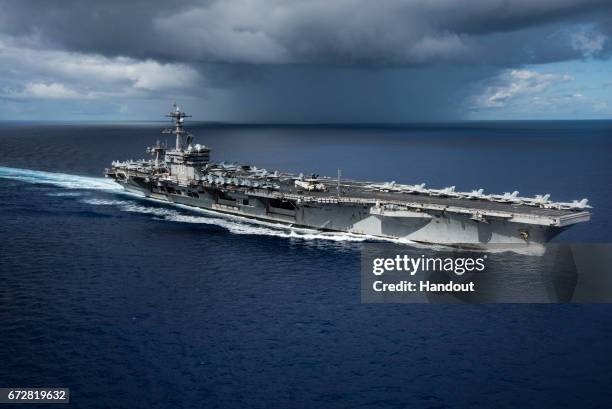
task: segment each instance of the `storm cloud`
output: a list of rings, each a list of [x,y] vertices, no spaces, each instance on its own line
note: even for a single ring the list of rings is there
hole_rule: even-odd
[[[447,0],[377,1],[355,0],[321,1],[244,0],[230,1],[36,1],[0,0],[0,68],[4,78],[0,83],[0,97],[6,107],[14,111],[24,108],[26,102],[44,99],[83,100],[104,110],[104,102],[118,113],[130,114],[127,105],[142,117],[151,113],[138,110],[138,103],[153,109],[173,98],[185,99],[207,113],[201,118],[237,121],[309,122],[396,121],[464,118],[479,110],[503,109],[524,96],[544,98],[539,91],[553,92],[558,84],[567,88],[571,75],[563,72],[548,72],[547,64],[575,61],[608,61],[612,51],[612,3],[607,0]],[[539,80],[545,82],[543,87],[531,86]],[[568,78],[566,82],[551,79]]]

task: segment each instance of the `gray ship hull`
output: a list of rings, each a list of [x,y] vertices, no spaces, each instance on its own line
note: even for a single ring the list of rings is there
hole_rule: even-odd
[[[472,220],[469,215],[442,212],[404,211],[392,212],[378,211],[372,204],[330,203],[302,203],[292,200],[283,201],[225,189],[204,189],[200,187],[191,189],[172,184],[162,187],[156,186],[142,178],[130,178],[126,181],[118,180],[127,191],[149,198],[242,217],[249,219],[285,225],[291,227],[302,227],[326,231],[345,232],[388,239],[393,239],[424,243],[439,244],[470,248],[482,248],[497,247],[501,245],[516,246],[539,246],[549,241],[563,230],[563,227],[527,224],[494,219],[484,223]]]

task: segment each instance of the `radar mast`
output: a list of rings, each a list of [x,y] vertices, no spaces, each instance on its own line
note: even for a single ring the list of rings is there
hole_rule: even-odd
[[[184,118],[192,116],[188,115],[184,112],[180,111],[180,108],[174,102],[173,109],[166,117],[172,118],[174,122],[174,129],[169,128],[162,131],[162,133],[170,133],[176,135],[176,145],[175,149],[178,151],[182,151],[184,148],[183,139],[183,135],[187,136],[186,137],[186,143],[187,147],[191,146],[193,137],[191,133],[184,129],[183,124]]]

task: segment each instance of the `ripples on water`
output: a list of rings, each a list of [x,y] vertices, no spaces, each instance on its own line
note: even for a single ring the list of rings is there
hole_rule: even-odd
[[[120,159],[122,151],[145,147],[157,128],[139,127],[39,128],[19,139],[0,133],[4,149],[0,160],[0,234],[3,243],[0,253],[0,384],[15,386],[70,386],[73,406],[92,408],[125,407],[263,407],[606,407],[609,400],[607,380],[612,368],[609,306],[547,305],[364,305],[360,303],[359,258],[363,237],[285,230],[144,200],[121,193],[112,182],[95,176],[111,159]],[[434,138],[432,144],[452,161],[460,139]],[[359,131],[356,138],[360,145],[385,146],[391,158],[394,144],[404,144],[392,135],[374,145]],[[304,168],[310,149],[289,129],[282,132],[292,143],[305,149]],[[607,142],[595,139],[593,164],[598,164]],[[351,151],[344,129],[334,142],[358,156],[360,146]],[[598,183],[588,186],[599,203],[607,203]],[[592,166],[584,174],[605,176],[609,170]],[[426,142],[418,138],[415,148],[423,155]],[[32,142],[47,152],[29,153]],[[571,142],[561,141],[561,157]],[[15,168],[18,163],[41,172]],[[490,147],[482,138],[484,151]]]

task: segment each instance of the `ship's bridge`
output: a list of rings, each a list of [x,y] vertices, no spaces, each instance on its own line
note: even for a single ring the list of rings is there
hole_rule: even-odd
[[[194,146],[190,146],[183,150],[171,150],[166,152],[165,161],[170,170],[170,174],[179,178],[180,179],[198,179],[202,176],[200,169],[206,165],[210,160],[210,148],[197,144]]]
[[[184,119],[191,116],[183,113],[175,103],[172,111],[166,116],[172,118],[174,127],[161,132],[176,135],[176,143],[175,150],[165,151],[165,163],[170,170],[170,174],[180,179],[199,179],[201,176],[201,168],[209,162],[210,158],[210,148],[199,144],[193,144],[193,135],[183,128]]]
[[[209,162],[211,149],[205,146],[198,144],[194,146],[190,146],[183,150],[171,150],[166,152],[165,160],[167,164],[184,164],[194,166],[203,166]]]

